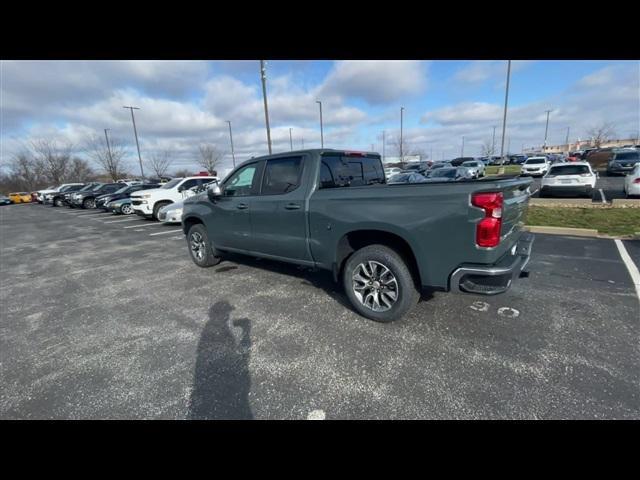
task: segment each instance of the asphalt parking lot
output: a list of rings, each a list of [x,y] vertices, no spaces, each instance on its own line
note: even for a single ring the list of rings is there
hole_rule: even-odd
[[[593,190],[592,199],[594,203],[609,203],[614,199],[621,199],[626,198],[623,188],[624,184],[624,176],[613,176],[611,177],[601,172],[599,177],[597,179],[595,189]],[[539,191],[541,183],[541,178],[537,177],[533,177],[532,191],[536,192],[532,197],[539,198]]]
[[[179,226],[167,226],[137,218],[29,204],[0,207],[1,229],[0,418],[198,419],[202,418],[325,419],[473,419],[640,418],[640,303],[632,281],[613,240],[537,235],[530,264],[531,277],[519,280],[507,294],[490,297],[426,292],[417,307],[403,321],[380,325],[356,315],[328,274],[264,260],[233,256],[209,270],[192,265]],[[640,241],[624,241],[630,256],[640,267]]]

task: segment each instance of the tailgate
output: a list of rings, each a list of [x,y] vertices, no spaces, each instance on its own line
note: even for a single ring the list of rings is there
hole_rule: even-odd
[[[524,223],[530,196],[530,180],[507,185],[503,190],[503,201],[502,224],[501,237],[504,239],[513,233],[521,231]]]

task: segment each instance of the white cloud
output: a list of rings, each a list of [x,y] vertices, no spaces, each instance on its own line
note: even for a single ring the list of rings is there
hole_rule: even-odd
[[[406,96],[422,92],[426,87],[426,63],[417,61],[341,61],[337,62],[324,83],[319,90],[318,95],[329,97],[333,96],[359,98],[371,104],[378,104],[396,101]]]

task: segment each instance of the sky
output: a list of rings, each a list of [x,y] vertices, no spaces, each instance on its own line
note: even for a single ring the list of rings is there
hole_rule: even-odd
[[[123,105],[137,105],[136,122],[143,161],[155,153],[170,150],[174,169],[185,168],[197,171],[197,148],[200,143],[212,143],[225,152],[219,174],[230,170],[232,162],[227,120],[231,122],[236,162],[268,153],[259,61],[0,61],[0,161],[5,165],[29,140],[38,138],[63,139],[76,145],[79,157],[84,139],[93,133],[103,135],[103,129],[127,145],[126,160],[132,173],[137,172],[137,155],[130,113]],[[391,146],[400,129],[400,109],[404,106],[404,135],[410,145],[437,160],[481,155],[482,143],[491,140],[494,126],[499,151],[507,70],[507,61],[300,61],[266,61],[267,91],[273,152],[290,151],[290,128],[295,149],[320,147],[319,109],[316,100],[322,100],[325,148],[382,151],[382,135],[385,130],[387,156],[397,154]],[[640,61],[512,61],[505,143],[511,153],[519,153],[523,147],[539,146],[544,142],[546,110],[550,110],[548,144],[563,144],[569,127],[570,141],[587,138],[587,129],[605,122],[613,124],[617,139],[640,136]]]

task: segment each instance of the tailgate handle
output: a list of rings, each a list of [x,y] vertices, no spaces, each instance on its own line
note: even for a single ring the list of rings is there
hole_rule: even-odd
[[[246,209],[248,208],[248,204],[245,203],[241,203],[237,205],[237,209]]]
[[[285,206],[285,209],[290,210],[297,210],[301,208],[302,207],[298,204],[294,203],[290,203]]]

